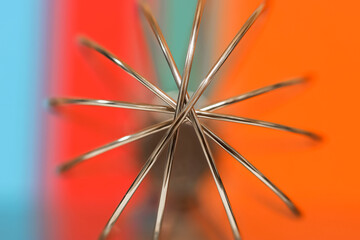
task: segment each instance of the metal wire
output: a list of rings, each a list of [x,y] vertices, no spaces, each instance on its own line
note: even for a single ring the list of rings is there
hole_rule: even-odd
[[[152,84],[132,68],[109,51],[95,42],[85,37],[79,37],[79,42],[83,45],[95,50],[109,59],[142,84],[169,106],[133,103],[118,101],[78,98],[53,98],[48,101],[52,107],[64,104],[71,104],[121,108],[173,114],[173,119],[156,124],[133,134],[118,139],[79,156],[59,166],[59,171],[64,172],[84,161],[110,150],[164,130],[167,130],[159,142],[110,218],[103,230],[99,239],[106,239],[113,226],[131,198],[156,161],[159,155],[166,145],[170,144],[167,157],[153,238],[157,240],[159,238],[173,161],[174,153],[176,146],[179,126],[184,122],[192,124],[200,143],[224,206],[235,239],[241,239],[238,227],[224,186],[213,159],[210,148],[205,136],[206,135],[226,151],[274,192],[289,208],[296,215],[300,215],[299,210],[291,200],[277,187],[245,158],[227,143],[199,121],[198,117],[209,119],[232,122],[286,131],[307,136],[315,140],[319,140],[319,136],[308,131],[266,121],[210,112],[227,106],[277,89],[301,83],[305,80],[300,78],[278,83],[208,105],[198,110],[194,109],[196,103],[234,49],[266,6],[262,3],[247,20],[200,84],[198,88],[190,98],[187,92],[187,87],[190,75],[201,18],[205,3],[205,0],[199,0],[194,18],[183,75],[181,76],[170,50],[160,28],[147,4],[141,2],[140,7],[150,25],[166,59],[179,90],[177,102],[160,89]]]

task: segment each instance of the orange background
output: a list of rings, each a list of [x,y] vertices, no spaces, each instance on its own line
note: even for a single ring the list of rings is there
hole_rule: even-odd
[[[360,198],[358,174],[360,164],[358,152],[359,121],[357,93],[360,85],[359,62],[359,52],[360,35],[358,31],[360,22],[359,15],[360,3],[356,1],[298,1],[274,0],[268,2],[266,10],[228,61],[228,65],[216,82],[221,88],[216,95],[219,100],[297,76],[307,76],[309,81],[303,86],[291,87],[253,99],[222,111],[238,115],[276,122],[313,131],[320,134],[323,138],[322,142],[316,143],[293,134],[286,133],[249,126],[240,126],[236,124],[222,124],[217,132],[285,192],[299,207],[304,215],[296,220],[266,187],[226,153],[222,151],[218,151],[218,162],[241,232],[245,239],[360,239],[359,225],[360,205]],[[226,1],[221,7],[222,15],[220,24],[222,29],[218,42],[219,53],[232,38],[246,19],[260,2],[256,1],[237,1]],[[210,179],[204,194],[217,195],[216,190]],[[217,201],[218,206],[217,211],[222,211],[219,199],[215,198],[210,205]],[[229,228],[224,220],[224,228]]]

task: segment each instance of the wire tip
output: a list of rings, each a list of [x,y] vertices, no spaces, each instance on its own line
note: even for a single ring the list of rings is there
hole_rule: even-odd
[[[320,135],[313,133],[311,137],[312,137],[313,140],[321,142],[319,141],[323,141],[323,137]]]
[[[292,211],[295,217],[299,218],[302,217],[302,213],[301,212],[298,208],[294,206],[294,209],[293,207]]]
[[[59,99],[53,98],[51,98],[44,101],[45,108],[49,111],[53,113],[56,113],[57,112],[58,108],[57,108],[59,104],[60,104]]]
[[[315,141],[322,141],[323,139],[323,137],[315,133],[311,132],[306,132],[306,135],[310,138]]]
[[[76,42],[80,45],[89,45],[89,41],[88,38],[83,35],[78,35],[76,38]]]
[[[61,165],[57,167],[56,170],[57,174],[61,174],[68,170],[68,166],[66,165]]]
[[[58,103],[59,103],[57,99],[53,98],[51,98],[46,101],[46,105],[51,108],[52,108],[58,105]]]
[[[266,8],[267,8],[268,4],[268,1],[264,1],[261,3],[260,4],[258,8],[261,12],[262,11]]]
[[[147,2],[143,0],[139,0],[138,3],[139,8],[143,11],[147,9],[149,7]]]

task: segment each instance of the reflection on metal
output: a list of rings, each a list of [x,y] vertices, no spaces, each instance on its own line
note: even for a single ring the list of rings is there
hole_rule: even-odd
[[[288,207],[295,215],[299,216],[300,212],[291,200],[277,187],[256,168],[232,147],[219,137],[198,119],[203,118],[227,121],[286,131],[304,135],[315,140],[320,138],[316,135],[307,131],[274,123],[230,115],[211,113],[213,111],[238,102],[281,88],[301,83],[303,79],[296,79],[279,83],[262,88],[206,106],[198,110],[193,108],[220,68],[266,6],[262,3],[248,19],[205,77],[192,97],[188,95],[187,90],[199,29],[205,1],[199,0],[196,9],[183,75],[181,75],[159,26],[149,8],[144,2],[140,3],[140,8],[148,21],[166,59],[179,90],[177,102],[160,89],[152,84],[128,65],[113,54],[95,42],[85,37],[79,37],[79,43],[100,53],[119,66],[163,101],[167,105],[140,104],[116,101],[75,98],[53,98],[49,100],[51,106],[70,104],[123,108],[164,113],[174,115],[171,119],[156,124],[136,133],[123,137],[77,157],[59,166],[59,172],[67,171],[78,164],[105,152],[136,140],[161,132],[166,131],[155,148],[109,220],[99,238],[106,239],[113,226],[129,201],[156,161],[165,146],[169,144],[162,184],[161,192],[154,231],[153,239],[159,239],[171,172],[173,164],[174,154],[177,144],[179,128],[183,123],[192,124],[202,150],[215,182],[231,227],[234,239],[241,239],[238,227],[225,189],[212,156],[210,147],[205,136],[208,137],[226,151],[274,192]]]

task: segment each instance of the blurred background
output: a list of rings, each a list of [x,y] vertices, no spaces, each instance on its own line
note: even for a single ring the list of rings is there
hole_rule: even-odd
[[[50,16],[48,12],[49,7],[46,1],[21,0],[2,2],[0,11],[1,47],[0,69],[1,81],[1,114],[0,127],[2,134],[0,141],[1,157],[0,184],[0,239],[38,239],[40,235],[40,214],[41,210],[39,202],[42,197],[43,167],[44,162],[41,157],[41,149],[45,149],[42,135],[46,133],[39,128],[46,121],[43,117],[43,101],[46,90],[45,72],[47,68],[45,62],[48,52],[47,45],[48,31],[48,23]]]
[[[1,121],[0,220],[0,239],[96,239],[160,137],[161,133],[106,152],[62,174],[55,170],[60,164],[102,145],[166,119],[163,114],[88,106],[69,106],[49,107],[46,100],[52,97],[77,97],[125,101],[139,103],[160,103],[150,92],[103,56],[79,45],[76,39],[81,35],[91,38],[118,56],[147,79],[176,98],[177,89],[165,60],[150,29],[135,0],[110,0],[99,3],[82,0],[13,0],[2,4],[0,17],[1,41],[0,73],[1,79]],[[215,159],[229,196],[242,236],[246,239],[359,239],[358,222],[360,211],[358,136],[360,134],[357,91],[359,87],[358,57],[360,36],[357,31],[360,20],[358,16],[359,3],[355,0],[335,1],[300,1],[266,0],[266,9],[226,62],[197,105],[202,106],[272,84],[298,77],[307,78],[306,83],[281,89],[222,109],[217,112],[274,122],[312,131],[322,136],[321,143],[295,134],[257,127],[209,120],[204,122],[259,169],[293,200],[303,213],[300,218],[294,217],[269,189],[219,147],[211,144]],[[161,239],[232,239],[231,231],[213,180],[191,129],[183,127],[172,175]],[[208,0],[205,8],[188,92],[193,92],[245,21],[262,1],[259,0]],[[150,239],[153,230],[165,161],[162,157],[155,165],[112,230],[109,239]],[[184,64],[196,3],[192,0],[148,0],[149,5],[159,23],[181,73]]]

